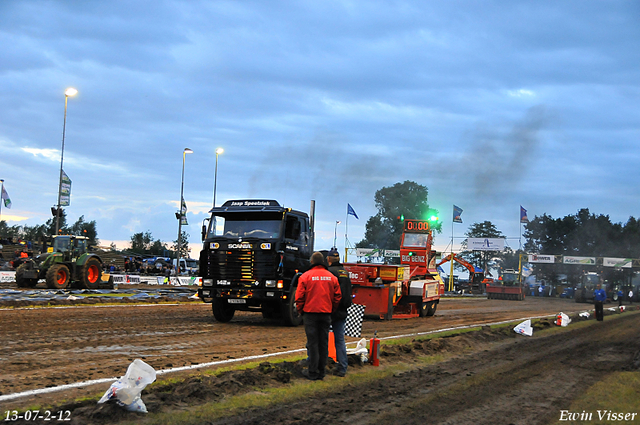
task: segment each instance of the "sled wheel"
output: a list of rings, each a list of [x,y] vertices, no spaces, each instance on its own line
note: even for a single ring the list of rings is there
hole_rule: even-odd
[[[418,303],[419,317],[426,317],[428,312],[429,306],[430,303],[424,302]]]
[[[212,306],[213,314],[216,320],[223,323],[226,323],[232,320],[236,309],[223,298],[214,298],[212,302]]]
[[[48,288],[53,289],[64,289],[68,286],[70,279],[70,274],[69,270],[66,265],[60,264],[55,264],[48,269],[46,275],[46,283]]]
[[[429,305],[427,312],[426,311],[426,316],[430,317],[435,315],[435,314],[437,307],[437,303],[434,301],[432,301]]]

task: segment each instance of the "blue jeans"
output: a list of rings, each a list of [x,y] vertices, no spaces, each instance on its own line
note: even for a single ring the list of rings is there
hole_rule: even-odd
[[[346,319],[335,321],[333,320],[332,325],[334,336],[336,354],[336,358],[338,365],[338,371],[341,372],[346,373],[348,365],[348,361],[346,348],[345,337],[345,327]]]

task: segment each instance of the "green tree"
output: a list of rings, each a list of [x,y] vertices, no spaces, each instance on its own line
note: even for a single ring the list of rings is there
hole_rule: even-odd
[[[189,257],[190,250],[189,245],[189,239],[190,235],[183,229],[180,239],[180,243],[179,252],[180,253],[179,258],[185,257],[185,258]],[[173,252],[172,257],[175,257],[175,253],[178,249],[178,242],[179,241],[175,240],[172,247]]]
[[[95,220],[88,222],[86,222],[83,215],[78,218],[78,219],[70,228],[66,229],[69,234],[79,236],[86,236],[89,240],[89,246],[96,246],[99,242],[97,235],[96,223]]]
[[[133,234],[130,239],[130,251],[137,254],[144,254],[148,253],[153,242],[153,238],[150,232],[148,231],[146,232],[141,232]]]
[[[428,200],[428,188],[412,181],[406,181],[402,183],[397,183],[391,187],[384,187],[375,193],[375,203],[378,213],[366,222],[364,239],[356,244],[356,247],[390,249],[398,249],[403,228],[403,222],[399,217],[406,219],[420,219],[425,220],[438,215],[438,211],[429,207]],[[441,232],[441,223],[436,221],[432,227],[436,232]]]

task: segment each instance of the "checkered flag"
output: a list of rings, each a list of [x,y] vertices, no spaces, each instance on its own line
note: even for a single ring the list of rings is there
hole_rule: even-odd
[[[348,313],[345,324],[345,335],[352,337],[361,337],[362,324],[364,317],[365,305],[352,304],[348,307],[347,312]]]

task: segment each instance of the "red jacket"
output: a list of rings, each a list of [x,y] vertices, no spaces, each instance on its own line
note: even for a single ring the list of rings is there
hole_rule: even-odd
[[[296,292],[296,307],[299,313],[332,313],[339,303],[341,298],[341,293],[338,279],[323,265],[315,265],[301,276],[298,281],[298,286]]]

